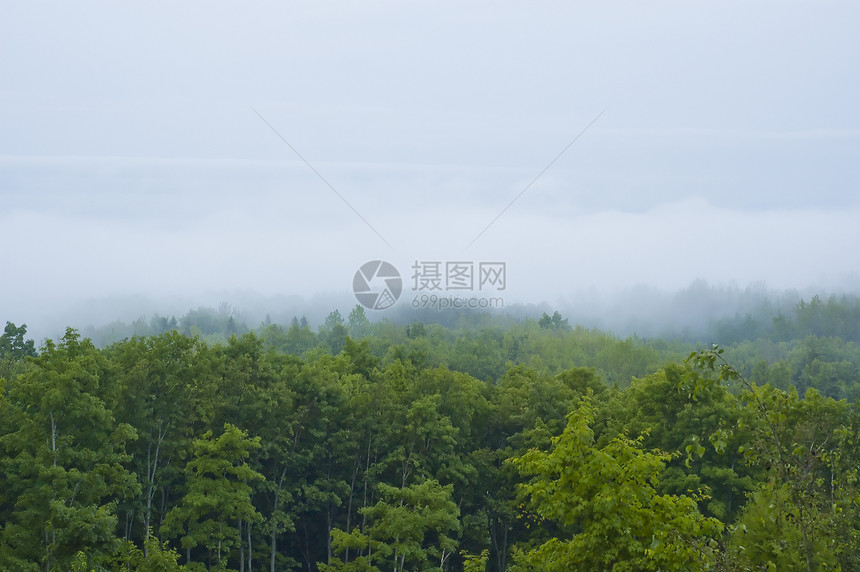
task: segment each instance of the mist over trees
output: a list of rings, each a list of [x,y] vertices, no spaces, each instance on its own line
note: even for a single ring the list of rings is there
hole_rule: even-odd
[[[774,326],[773,319],[781,315],[793,322],[799,303],[811,304],[816,296],[824,306],[835,300],[843,310],[857,301],[856,291],[788,290],[770,290],[760,284],[741,288],[731,284],[711,284],[699,279],[681,290],[669,292],[642,286],[633,286],[622,290],[605,292],[590,290],[575,292],[561,299],[535,304],[506,300],[504,307],[488,310],[479,314],[518,322],[558,311],[572,324],[611,332],[622,337],[668,338],[704,343],[718,342],[722,344],[769,335]],[[196,325],[204,336],[217,323],[219,339],[226,339],[226,322],[232,317],[238,326],[251,330],[263,323],[289,325],[293,317],[305,317],[311,327],[317,329],[335,307],[345,318],[357,301],[352,295],[319,294],[309,297],[257,294],[245,290],[202,294],[198,300],[165,297],[149,298],[139,296],[99,298],[60,308],[21,308],[0,318],[18,323],[27,323],[29,332],[39,346],[45,338],[60,338],[68,324],[74,324],[99,347],[136,335],[153,335],[164,329],[164,324],[152,324],[153,320],[176,320],[180,331],[190,332],[189,325]],[[458,321],[476,319],[473,311],[448,309],[415,308],[404,300],[384,312],[367,312],[371,321],[387,320],[402,324],[418,321],[456,327]],[[194,313],[211,314],[209,322],[194,323]]]
[[[856,294],[844,292],[830,293],[768,290],[762,285],[753,285],[742,289],[731,285],[712,285],[699,279],[680,291],[667,292],[640,286],[612,293],[584,291],[552,303],[524,304],[509,301],[504,307],[477,312],[451,309],[413,308],[409,303],[401,303],[384,312],[368,312],[368,320],[406,324],[416,321],[439,324],[451,328],[465,322],[474,325],[476,320],[492,318],[512,323],[559,311],[569,323],[610,332],[623,337],[665,338],[700,343],[727,344],[764,338],[780,341],[800,337],[802,332],[817,335],[833,335],[860,343],[857,322],[860,300]],[[134,335],[151,335],[175,328],[187,334],[195,333],[222,341],[234,333],[243,333],[270,323],[288,326],[294,318],[304,318],[313,329],[321,326],[334,307],[345,317],[356,303],[352,296],[316,296],[312,298],[293,296],[266,296],[245,292],[218,294],[209,305],[192,305],[179,300],[148,300],[137,297],[94,300],[72,312],[58,313],[64,322],[40,320],[28,329],[37,341],[61,336],[67,323],[81,324],[81,332],[101,347]]]
[[[710,323],[712,339],[624,337],[581,326],[563,311],[535,307],[527,319],[504,313],[450,313],[435,322],[409,313],[378,321],[361,307],[331,311],[316,324],[299,315],[280,322],[268,317],[250,327],[240,311],[227,304],[89,330],[96,343],[72,329],[37,348],[24,326],[7,322],[0,343],[0,566],[12,570],[535,570],[605,569],[666,570],[815,570],[860,568],[859,418],[855,406],[860,389],[856,296],[804,299],[787,308],[769,304]]]

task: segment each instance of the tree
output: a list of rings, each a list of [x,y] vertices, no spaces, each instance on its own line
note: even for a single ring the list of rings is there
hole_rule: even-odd
[[[272,572],[286,568],[285,562],[279,565],[278,558],[281,554],[278,548],[278,539],[285,532],[295,532],[294,513],[292,503],[295,484],[292,479],[296,464],[297,442],[301,433],[302,415],[297,410],[292,382],[302,365],[298,358],[286,355],[266,357],[272,361],[272,367],[278,369],[279,373],[260,398],[262,411],[255,423],[257,436],[261,437],[261,447],[252,460],[256,469],[267,478],[261,486],[255,503],[265,518],[261,528],[266,534],[269,545],[269,568]],[[251,547],[249,542],[249,559],[251,559]]]
[[[760,387],[748,380],[723,357],[723,350],[715,346],[711,349],[689,354],[688,363],[712,376],[698,378],[699,385],[706,386],[725,381],[739,383],[743,389],[739,396],[747,412],[736,429],[749,431],[752,437],[750,445],[743,451],[748,463],[761,467],[765,475],[740,518],[730,542],[731,555],[743,566],[804,568],[809,571],[843,566],[847,569],[857,567],[856,555],[860,549],[860,505],[857,484],[855,418],[848,405],[822,396],[815,389],[809,389],[801,400],[795,388],[785,392],[767,385]],[[777,522],[780,530],[779,537],[770,533]]]
[[[132,456],[130,467],[137,475],[142,487],[142,494],[132,505],[125,507],[131,523],[126,525],[127,537],[144,540],[151,529],[157,530],[175,498],[170,494],[183,479],[184,464],[181,459],[190,452],[195,426],[201,426],[201,415],[209,416],[210,412],[204,412],[201,397],[208,392],[204,381],[208,375],[210,350],[199,338],[189,338],[172,329],[161,335],[145,338],[133,338],[117,344],[105,352],[111,363],[114,377],[109,399],[116,414],[134,426],[139,438],[129,449]],[[141,526],[136,534],[130,530],[135,516]],[[144,542],[144,555],[148,551]]]
[[[511,461],[528,481],[521,486],[528,518],[537,526],[551,520],[560,532],[536,548],[520,554],[516,563],[525,569],[560,570],[676,570],[701,569],[712,560],[713,539],[723,528],[717,520],[704,517],[698,512],[695,499],[689,496],[659,495],[655,488],[661,471],[671,456],[664,453],[643,451],[638,443],[620,435],[600,450],[595,447],[593,431],[594,407],[588,396],[568,415],[568,423],[562,435],[553,438],[550,452],[534,449]]]
[[[631,385],[620,397],[623,409],[615,412],[609,422],[611,428],[603,436],[601,442],[607,441],[616,433],[624,430],[633,435],[643,435],[643,446],[671,452],[687,452],[686,456],[676,456],[669,462],[660,480],[659,491],[682,495],[689,490],[708,489],[708,497],[701,507],[704,513],[730,523],[745,500],[745,495],[753,486],[751,475],[754,471],[747,466],[738,450],[749,446],[749,433],[732,431],[743,414],[736,398],[720,385],[698,386],[689,379],[690,370],[681,364],[669,364],[656,372],[641,379],[633,379]],[[719,447],[705,447],[710,441]]]
[[[118,564],[125,570],[132,572],[178,572],[185,569],[178,564],[179,555],[174,549],[170,548],[167,542],[161,543],[151,530],[144,542],[144,551],[142,551],[131,542],[126,542],[122,549]]]
[[[293,400],[287,423],[291,424],[293,444],[286,458],[281,461],[286,471],[284,475],[286,488],[283,492],[293,498],[290,517],[297,531],[292,541],[300,548],[300,555],[310,569],[317,561],[330,559],[329,539],[344,498],[348,494],[349,464],[354,452],[353,436],[343,422],[347,398],[341,377],[342,369],[348,365],[342,356],[335,358],[318,347],[290,383]]]
[[[127,444],[137,438],[131,425],[117,422],[101,398],[100,373],[104,368],[103,358],[88,340],[80,341],[77,332],[69,328],[58,346],[48,340],[32,369],[7,384],[0,427],[0,489],[15,500],[0,517],[6,524],[0,537],[7,560],[26,570],[25,563],[39,563],[43,570],[65,570],[82,557],[89,566],[98,566],[110,559],[118,548],[116,508],[120,502],[140,493],[135,477],[125,467],[130,458],[125,451]]]
[[[371,324],[366,315],[364,307],[360,305],[356,305],[350,313],[348,317],[347,328],[349,336],[356,339],[361,339],[367,336],[371,333]]]
[[[538,322],[539,326],[544,329],[557,330],[571,330],[567,319],[562,317],[558,311],[554,311],[551,316],[544,312]]]
[[[332,548],[337,554],[350,548],[364,551],[365,556],[360,557],[348,565],[321,566],[322,570],[346,569],[351,570],[374,569],[370,565],[386,563],[386,567],[392,566],[395,572],[430,568],[431,563],[438,563],[438,568],[443,569],[450,556],[455,553],[458,545],[455,537],[460,530],[459,509],[451,498],[453,485],[441,486],[437,480],[429,479],[419,483],[400,488],[381,483],[378,488],[382,498],[375,505],[362,509],[360,513],[367,516],[371,524],[365,533],[356,528],[350,533],[336,529],[332,531]]]
[[[332,355],[338,354],[344,348],[348,334],[347,328],[344,325],[342,316],[338,310],[334,310],[326,318],[323,325],[320,329],[320,337],[326,347]]]
[[[231,548],[240,544],[239,527],[242,522],[257,522],[263,519],[251,502],[253,484],[264,480],[263,476],[252,469],[245,461],[251,451],[260,447],[259,438],[249,438],[247,433],[230,424],[225,424],[223,433],[216,439],[209,430],[201,438],[194,441],[194,458],[187,464],[185,493],[179,504],[168,513],[163,525],[164,532],[173,536],[181,536],[181,545],[186,551],[186,560],[191,563],[191,550],[198,546],[206,549],[208,566],[224,567]]]
[[[0,335],[0,360],[7,359],[18,361],[28,356],[35,356],[36,353],[33,339],[25,340],[27,328],[26,323],[17,328],[13,323],[7,321],[5,327],[3,335]]]

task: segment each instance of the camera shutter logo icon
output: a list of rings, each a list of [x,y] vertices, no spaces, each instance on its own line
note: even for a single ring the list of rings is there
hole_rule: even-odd
[[[383,310],[395,305],[402,292],[402,279],[396,268],[388,262],[380,260],[374,260],[364,264],[356,271],[353,281],[353,291],[359,303],[366,308],[374,310]]]

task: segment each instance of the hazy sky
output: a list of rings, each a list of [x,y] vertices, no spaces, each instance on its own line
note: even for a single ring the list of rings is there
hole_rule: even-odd
[[[509,299],[519,302],[569,298],[582,289],[621,289],[638,284],[672,289],[700,279],[784,288],[818,285],[836,288],[860,283],[860,61],[860,2],[711,2],[146,2],[1,2],[0,7],[0,320],[23,321],[82,299],[121,295],[201,297],[235,290],[302,295],[350,292],[354,271],[368,259],[389,259],[406,276],[414,261],[506,261]],[[470,248],[468,244],[602,111],[600,118]],[[256,114],[262,115],[368,222],[373,231]]]

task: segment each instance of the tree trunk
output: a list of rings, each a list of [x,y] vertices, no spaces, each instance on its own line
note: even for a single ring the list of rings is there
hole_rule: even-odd
[[[251,530],[251,526],[248,522],[247,530],[248,552],[248,572],[252,572],[252,549]]]
[[[238,518],[237,526],[238,530],[239,542],[239,554],[240,572],[245,572],[244,545],[242,541],[242,520]]]
[[[156,431],[156,441],[154,454],[151,459],[150,457],[152,447],[151,443],[147,450],[147,481],[146,506],[144,516],[144,538],[148,539],[150,535],[152,502],[156,491],[155,476],[158,466],[160,451],[160,446],[166,436],[167,428],[162,429],[162,421],[159,419]],[[144,556],[149,557],[148,550],[144,543]]]
[[[346,521],[346,525],[345,532],[350,533],[352,507],[356,481],[361,464],[360,453],[357,453],[353,474],[350,485],[350,490],[347,508]],[[350,555],[348,546],[345,551],[344,562],[348,564]]]
[[[331,517],[332,509],[332,504],[330,501],[327,503],[326,520],[327,534],[326,543],[327,557],[326,564],[329,565],[331,564],[331,542],[332,520],[332,515]]]
[[[273,525],[272,530],[271,536],[270,555],[270,572],[275,572],[276,553],[277,531],[277,527]]]
[[[270,551],[270,572],[275,572],[275,564],[276,560],[278,527],[276,522],[272,522],[272,527]],[[274,491],[274,495],[272,515],[273,521],[279,509],[280,497],[280,489],[284,482],[286,476],[287,468],[285,467],[282,472],[280,477],[275,484]],[[249,546],[250,544],[250,532],[249,534]]]

